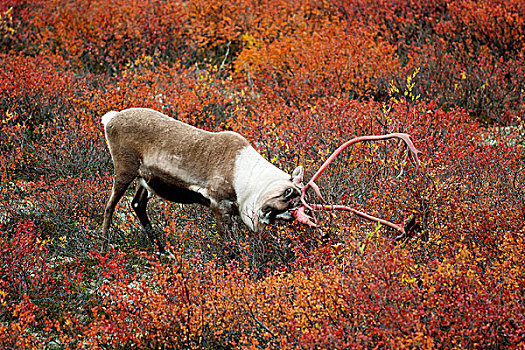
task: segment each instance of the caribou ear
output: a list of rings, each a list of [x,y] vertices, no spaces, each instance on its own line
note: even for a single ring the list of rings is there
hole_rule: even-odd
[[[296,167],[292,174],[291,179],[293,183],[299,186],[302,186],[304,171],[303,167],[301,166],[297,166],[299,167]]]

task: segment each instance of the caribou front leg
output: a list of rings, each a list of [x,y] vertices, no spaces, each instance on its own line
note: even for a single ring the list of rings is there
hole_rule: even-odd
[[[235,207],[233,202],[228,200],[224,200],[215,204],[211,204],[211,209],[214,216],[216,220],[217,229],[222,238],[228,233],[231,232],[233,224],[232,216],[235,212]]]

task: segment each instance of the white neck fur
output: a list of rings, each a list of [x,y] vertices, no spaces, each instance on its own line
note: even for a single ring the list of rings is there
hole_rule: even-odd
[[[291,176],[286,173],[267,161],[250,145],[241,150],[235,161],[233,185],[236,193],[239,206],[240,215],[245,224],[253,230],[257,231],[255,226],[258,220],[257,215],[257,203],[262,191],[268,188],[271,183],[277,180],[289,180]]]

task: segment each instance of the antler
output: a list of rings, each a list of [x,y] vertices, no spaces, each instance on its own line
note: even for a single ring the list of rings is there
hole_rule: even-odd
[[[363,136],[355,138],[346,142],[337,149],[323,164],[302,189],[300,198],[302,205],[293,212],[294,216],[298,222],[305,224],[312,227],[317,227],[314,211],[321,209],[328,210],[346,210],[372,221],[378,222],[395,229],[401,232],[401,236],[405,235],[407,226],[413,227],[414,218],[410,218],[401,225],[393,223],[383,219],[378,218],[346,206],[340,205],[308,204],[305,199],[307,190],[311,187],[322,202],[324,201],[319,188],[315,182],[334,159],[346,148],[356,143],[366,141],[376,141],[397,138],[403,140],[407,145],[411,162],[418,168],[419,164],[418,153],[421,153],[414,145],[408,134],[402,133],[391,133],[393,134],[381,135]],[[306,208],[312,212],[312,218],[306,214]]]

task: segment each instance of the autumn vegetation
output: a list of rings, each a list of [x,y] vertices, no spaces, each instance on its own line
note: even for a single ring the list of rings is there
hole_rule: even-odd
[[[95,0],[0,0],[0,349],[183,349],[338,349],[363,348],[428,349],[525,349],[525,3],[521,0]],[[211,213],[205,208],[153,200],[148,204],[154,224],[173,255],[158,257],[129,206],[132,192],[118,205],[112,229],[114,240],[109,252],[100,251],[103,208],[111,187],[112,165],[99,118],[108,111],[147,106],[207,130],[234,130],[244,135],[267,160],[289,172],[300,163],[307,169],[307,179],[338,146],[355,136],[402,132],[410,134],[421,154],[419,170],[405,159],[405,147],[396,141],[360,144],[342,153],[317,182],[329,203],[347,205],[397,223],[413,214],[419,224],[413,234],[396,241],[397,232],[344,212],[317,212],[318,228],[309,228],[296,223],[269,227],[261,234],[252,234],[240,222],[225,238],[218,235]]]

